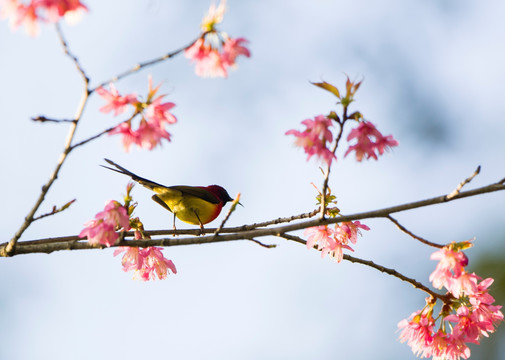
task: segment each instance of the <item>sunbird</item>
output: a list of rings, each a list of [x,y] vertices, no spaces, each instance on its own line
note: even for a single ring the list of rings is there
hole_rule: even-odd
[[[201,186],[187,186],[183,185],[171,186],[165,186],[139,176],[108,159],[104,159],[106,162],[115,167],[115,169],[107,166],[101,165],[102,167],[128,176],[140,184],[156,193],[151,198],[156,202],[174,214],[173,226],[175,231],[175,216],[184,222],[195,225],[200,225],[201,232],[204,233],[204,229],[203,225],[208,223],[215,219],[220,213],[224,205],[228,202],[233,201],[226,190],[222,187],[217,185]]]

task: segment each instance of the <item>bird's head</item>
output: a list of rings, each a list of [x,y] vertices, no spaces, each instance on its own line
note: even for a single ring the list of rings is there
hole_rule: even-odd
[[[217,185],[211,185],[206,188],[210,191],[210,192],[218,198],[223,204],[223,205],[230,201],[233,201],[234,199],[230,197],[230,196],[226,190],[222,187]]]

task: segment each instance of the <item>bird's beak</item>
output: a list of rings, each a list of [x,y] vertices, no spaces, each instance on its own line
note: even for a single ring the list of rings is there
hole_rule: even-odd
[[[245,206],[239,202],[237,204],[243,207]]]

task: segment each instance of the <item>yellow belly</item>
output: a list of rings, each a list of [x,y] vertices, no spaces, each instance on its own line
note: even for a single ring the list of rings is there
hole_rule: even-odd
[[[205,200],[189,195],[184,195],[179,191],[169,191],[165,190],[158,192],[158,197],[163,200],[176,217],[182,221],[190,224],[199,225],[200,221],[205,224],[215,219],[219,215],[222,205],[220,204],[214,204]]]

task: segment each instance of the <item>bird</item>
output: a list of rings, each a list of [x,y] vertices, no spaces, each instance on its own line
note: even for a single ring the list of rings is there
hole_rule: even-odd
[[[220,213],[225,204],[233,200],[228,193],[223,187],[217,185],[201,186],[189,186],[185,185],[167,186],[160,184],[139,176],[110,160],[105,158],[104,160],[115,168],[113,168],[103,165],[100,166],[125,175],[131,177],[134,181],[155,192],[152,199],[174,215],[173,224],[174,232],[175,230],[175,217],[186,223],[200,226],[201,235],[205,234],[203,225],[214,220]]]

